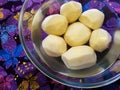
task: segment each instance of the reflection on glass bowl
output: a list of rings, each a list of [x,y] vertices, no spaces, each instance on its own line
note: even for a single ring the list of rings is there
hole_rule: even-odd
[[[29,2],[33,1],[32,0],[26,0],[22,8],[20,16],[19,24],[20,38],[23,45],[23,47],[26,53],[33,64],[41,71],[46,75],[51,78],[59,82],[69,86],[81,88],[91,88],[98,87],[102,86],[107,85],[119,79],[120,75],[119,73],[113,74],[110,72],[110,68],[113,66],[116,61],[120,53],[120,37],[119,39],[120,32],[119,19],[118,15],[114,11],[104,0],[83,0],[79,0],[79,1],[83,6],[83,11],[93,8],[99,9],[101,11],[105,14],[105,18],[104,23],[102,27],[110,33],[112,37],[112,41],[108,49],[101,53],[97,53],[98,58],[97,59],[97,63],[93,66],[89,68],[82,70],[71,70],[66,67],[62,61],[61,58],[54,58],[47,55],[44,51],[41,44],[43,39],[48,35],[41,30],[41,24],[44,18],[47,16],[54,14],[59,13],[60,6],[64,3],[69,1],[71,0],[48,0],[36,2],[34,0],[33,3],[34,3],[33,6],[29,6]],[[28,36],[32,37],[29,39],[25,38]],[[109,77],[105,78],[104,77],[106,76],[109,75]]]

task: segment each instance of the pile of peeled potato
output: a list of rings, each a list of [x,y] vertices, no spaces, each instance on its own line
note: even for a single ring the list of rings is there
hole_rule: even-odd
[[[95,51],[99,52],[103,52],[106,48],[108,48],[111,41],[111,35],[105,30],[101,28],[102,25],[105,17],[103,12],[102,12],[97,9],[90,9],[83,12],[82,11],[82,7],[81,3],[73,1],[69,1],[69,2],[63,4],[60,9],[60,14],[56,14],[48,16],[43,20],[42,24],[42,28],[44,32],[48,34],[48,35],[42,42],[42,46],[47,55],[48,55],[52,57],[61,57],[61,58],[66,66],[70,69],[76,69],[74,70],[88,68],[96,64],[97,58],[96,52]],[[67,45],[71,47],[68,49]]]

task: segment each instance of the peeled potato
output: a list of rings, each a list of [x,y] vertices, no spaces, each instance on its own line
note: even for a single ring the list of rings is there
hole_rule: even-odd
[[[48,34],[57,35],[61,35],[65,33],[67,29],[68,25],[68,23],[67,19],[63,16],[58,14],[53,14],[55,15],[51,15],[45,18],[42,23],[42,28],[44,31],[45,32]]]
[[[92,29],[97,29],[101,27],[103,23],[104,19],[104,13],[100,11],[97,9],[92,9],[88,10],[82,13],[79,19],[79,21],[87,26]]]
[[[65,41],[69,44],[67,45],[73,46],[77,46],[82,45],[88,42],[89,39],[91,34],[91,30],[81,23],[80,22],[76,22],[76,23],[71,24],[68,28],[64,36]]]
[[[101,52],[105,50],[107,48],[108,48],[109,45],[111,41],[111,36],[106,30],[102,29],[96,29],[98,30],[94,30],[91,35],[90,42],[90,46],[95,50],[99,52]]]
[[[58,36],[52,35],[48,35],[42,42],[42,46],[47,55],[54,57],[58,57],[62,55],[67,49],[67,46],[63,38]]]
[[[70,69],[77,69],[75,70],[80,69],[88,68],[94,65],[95,63],[96,65],[96,54],[92,48],[88,46],[75,46],[77,47],[73,47],[68,50],[68,51],[61,55],[63,56],[61,57],[66,66]]]
[[[80,16],[82,12],[82,5],[80,3],[73,1],[69,1],[71,2],[68,2],[62,5],[60,9],[60,14],[66,17],[69,23],[75,22]]]

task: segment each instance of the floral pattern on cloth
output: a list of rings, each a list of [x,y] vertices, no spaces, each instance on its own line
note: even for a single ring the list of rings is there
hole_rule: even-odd
[[[18,30],[18,20],[20,11],[22,6],[24,2],[24,0],[0,0],[0,90],[107,90],[105,89],[112,90],[120,90],[120,81],[118,81],[110,85],[104,87],[93,89],[79,89],[66,86],[52,80],[44,75],[34,67],[34,66],[30,61],[23,50],[23,49],[20,42]],[[116,12],[120,17],[120,2],[119,0],[104,0],[104,3],[108,4],[109,8],[112,9],[113,12]],[[97,7],[101,8],[105,5],[97,0],[91,0],[89,3],[88,0],[84,0],[87,4],[85,5],[83,9],[86,9],[91,6],[91,8]],[[114,29],[117,21],[116,18],[112,18],[107,22],[106,23],[107,28],[103,26],[103,28],[110,30]],[[26,20],[28,17],[30,22],[33,18],[34,10],[32,10],[31,13],[25,12],[27,18],[25,18]],[[29,2],[29,6],[27,7],[31,7],[33,3],[34,2],[36,3],[43,2],[45,1],[43,0],[32,0],[33,2],[31,2]],[[115,69],[110,69],[114,72],[118,72],[120,71],[118,68],[114,66]],[[48,12],[48,14],[51,14],[52,12],[52,7]],[[115,65],[117,66],[119,65],[120,61],[118,60],[119,63]],[[31,28],[31,24],[30,23],[29,28]],[[29,39],[29,36],[25,37]],[[78,1],[82,1],[80,0],[75,0]],[[119,2],[119,3],[115,3],[118,2]]]

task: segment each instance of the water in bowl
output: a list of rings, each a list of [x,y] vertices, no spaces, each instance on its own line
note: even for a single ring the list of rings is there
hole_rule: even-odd
[[[93,66],[92,67],[80,70],[71,70],[67,68],[63,62],[62,63],[61,57],[56,58],[48,56],[44,51],[42,47],[42,40],[48,35],[42,31],[41,26],[42,20],[46,17],[46,13],[48,9],[52,2],[53,3],[52,1],[51,1],[49,2],[48,2],[44,4],[43,5],[37,12],[34,17],[32,26],[35,28],[32,28],[32,40],[34,44],[34,47],[39,56],[43,62],[47,65],[53,70],[54,70],[54,71],[67,76],[74,77],[78,77],[80,78],[93,76],[103,72],[111,66],[116,60],[119,55],[120,49],[120,41],[119,43],[120,37],[119,39],[120,30],[118,29],[114,29],[114,30],[111,35],[112,35],[112,41],[108,49],[107,48],[104,52],[100,53],[97,52],[97,63]],[[105,12],[104,10],[107,10],[108,8],[109,7],[104,7],[103,10]],[[109,15],[109,17],[113,17],[113,13],[112,15]],[[65,2],[61,2],[61,3],[58,4],[60,5]],[[108,18],[107,16],[107,19],[104,21],[106,22]],[[104,14],[107,15],[107,13]],[[117,16],[115,15],[114,15],[115,17]]]

